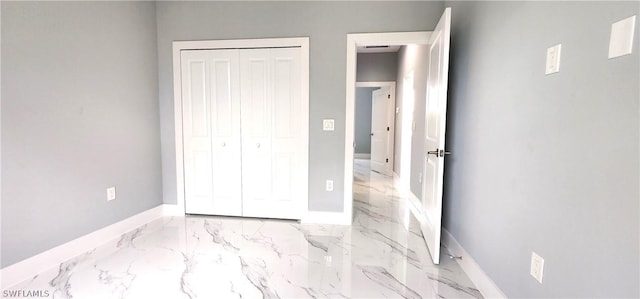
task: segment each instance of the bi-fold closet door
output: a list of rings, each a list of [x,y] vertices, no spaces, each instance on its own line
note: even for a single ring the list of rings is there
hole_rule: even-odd
[[[307,149],[302,115],[304,107],[301,95],[301,65],[300,48],[264,48],[266,49],[199,50],[181,51],[185,200],[185,212],[191,214],[220,215],[296,219],[301,219],[303,201],[307,199],[306,177]]]

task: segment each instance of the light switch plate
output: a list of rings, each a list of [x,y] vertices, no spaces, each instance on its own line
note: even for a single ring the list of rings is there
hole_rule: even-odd
[[[545,74],[550,74],[559,72],[560,64],[561,48],[561,44],[559,44],[554,46],[547,49],[546,66]]]
[[[109,187],[111,188],[107,188],[107,200],[110,201],[116,199],[116,191],[115,187]]]
[[[334,119],[324,119],[323,122],[323,130],[326,131],[334,131]]]
[[[532,251],[531,260],[530,275],[534,277],[538,282],[542,284],[543,273],[544,267],[544,259],[536,253]]]
[[[608,58],[613,58],[622,56],[627,55],[632,53],[633,42],[636,16],[634,16],[627,18],[612,24],[611,29],[610,41]]]

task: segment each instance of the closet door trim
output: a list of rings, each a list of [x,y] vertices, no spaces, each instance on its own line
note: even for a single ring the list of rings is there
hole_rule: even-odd
[[[309,141],[309,37],[294,37],[290,38],[250,39],[226,40],[188,41],[173,41],[173,73],[175,142],[176,182],[176,207],[174,213],[180,215],[185,215],[184,149],[183,144],[183,126],[181,64],[181,52],[185,50],[243,49],[262,48],[300,48],[301,60],[301,103],[303,107],[302,124],[302,132],[306,132],[303,142],[305,160],[303,164],[305,173],[303,185],[305,190],[306,197],[301,204],[301,210],[298,219],[306,218],[308,211],[308,163]],[[164,198],[166,202],[172,199]]]

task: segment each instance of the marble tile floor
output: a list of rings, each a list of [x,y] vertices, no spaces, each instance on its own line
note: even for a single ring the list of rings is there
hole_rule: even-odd
[[[368,160],[356,160],[354,194],[354,221],[352,226],[304,224],[293,221],[204,216],[164,217],[126,234],[121,237],[36,276],[11,288],[15,290],[47,291],[49,298],[324,298],[481,298],[482,296],[455,261],[443,256],[440,266],[432,263],[418,224],[401,195],[395,190],[391,179],[369,170]]]

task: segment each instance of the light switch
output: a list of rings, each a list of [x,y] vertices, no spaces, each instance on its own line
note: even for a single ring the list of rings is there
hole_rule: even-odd
[[[323,130],[326,131],[334,131],[334,119],[324,119],[323,122]]]
[[[613,58],[625,55],[631,54],[632,52],[635,24],[635,20],[636,16],[632,16],[612,24],[611,29],[610,41],[608,58]]]
[[[554,46],[547,49],[546,66],[545,74],[550,74],[559,72],[560,62],[561,48],[561,44],[559,44]]]

